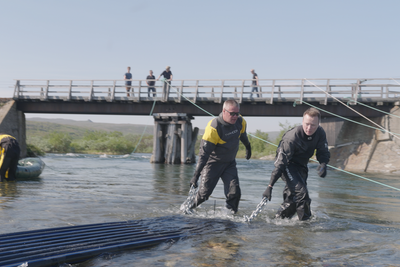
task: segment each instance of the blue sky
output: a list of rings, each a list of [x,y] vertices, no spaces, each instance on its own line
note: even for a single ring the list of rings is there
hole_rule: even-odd
[[[398,78],[400,64],[398,27],[400,23],[400,1],[390,0],[371,1],[367,0],[327,1],[320,0],[258,1],[182,1],[127,1],[123,0],[103,1],[40,1],[0,0],[0,97],[12,97],[14,79],[122,79],[127,66],[131,66],[134,79],[144,79],[151,68],[157,77],[164,69],[166,65],[170,65],[175,79],[251,79],[250,69],[254,67],[260,78]],[[152,118],[131,116],[43,115],[27,114],[27,117],[50,117],[109,122],[153,124]],[[248,118],[249,130],[279,131],[279,122],[300,123],[302,118]],[[193,120],[195,126],[203,128],[209,119],[204,117]]]

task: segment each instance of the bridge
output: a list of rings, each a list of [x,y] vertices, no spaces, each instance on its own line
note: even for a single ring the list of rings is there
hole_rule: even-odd
[[[372,133],[367,136],[365,131],[360,132],[360,136],[351,135],[354,125],[344,125],[343,119],[338,119],[333,116],[350,117],[357,117],[361,114],[389,126],[389,122],[380,111],[387,112],[394,111],[393,107],[400,105],[400,79],[385,78],[363,79],[260,79],[257,86],[253,85],[253,79],[231,80],[175,80],[169,85],[162,81],[155,81],[155,86],[148,86],[146,80],[130,80],[131,85],[126,85],[124,80],[16,80],[13,96],[17,112],[16,116],[8,116],[10,125],[18,121],[18,127],[11,126],[9,131],[12,135],[15,128],[21,129],[15,136],[25,141],[25,122],[23,113],[84,114],[113,115],[153,115],[155,123],[153,139],[153,154],[150,161],[154,163],[166,163],[175,164],[195,162],[195,143],[197,139],[198,128],[192,129],[191,119],[195,116],[203,116],[218,115],[221,111],[223,102],[228,99],[235,99],[241,104],[240,111],[243,116],[276,117],[292,117],[301,116],[306,108],[313,106],[321,110],[322,119],[321,124],[327,133],[328,143],[332,146],[352,144],[366,137],[368,143],[377,136]],[[349,133],[340,138],[338,137],[344,127]],[[392,122],[390,128],[397,127],[397,122]],[[155,92],[151,91],[149,87],[154,87]],[[372,159],[372,151],[368,157]],[[257,91],[252,92],[255,86]],[[351,110],[347,105],[358,112]]]
[[[337,99],[349,104],[363,103],[369,106],[379,106],[379,109],[387,112],[395,105],[399,105],[400,89],[400,79],[385,78],[357,79],[260,79],[257,88],[258,92],[251,92],[253,79],[219,80],[175,80],[171,82],[171,87],[165,86],[164,81],[155,81],[155,86],[148,86],[145,80],[130,80],[132,85],[126,86],[124,80],[16,80],[13,98],[17,103],[17,109],[25,113],[91,114],[124,115],[149,115],[155,100],[157,102],[152,113],[183,113],[193,116],[210,116],[205,111],[215,115],[219,114],[221,110],[221,104],[227,99],[236,99],[241,105],[241,114],[245,116],[301,116],[306,107],[300,108],[293,108],[294,102],[298,105],[307,103],[341,116],[358,117],[359,115],[338,103]],[[361,105],[354,105],[351,107],[368,117],[382,116],[379,112]],[[154,87],[156,92],[149,93],[149,87]],[[329,113],[322,112],[322,116],[331,117]]]

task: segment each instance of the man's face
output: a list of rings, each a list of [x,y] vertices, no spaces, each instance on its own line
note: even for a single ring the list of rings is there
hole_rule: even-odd
[[[239,116],[239,108],[234,106],[230,106],[228,105],[227,107],[223,109],[223,120],[228,123],[233,124],[235,124]],[[233,116],[230,114],[235,113]]]
[[[150,75],[153,75],[153,71],[149,71]]]
[[[303,116],[303,120],[302,124],[303,130],[304,131],[306,135],[310,136],[314,134],[318,128],[319,124],[319,121],[318,116],[316,116],[312,117],[307,114]]]

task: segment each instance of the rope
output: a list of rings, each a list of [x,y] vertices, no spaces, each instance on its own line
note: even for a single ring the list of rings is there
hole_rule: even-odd
[[[312,84],[314,86],[319,89],[327,95],[331,97],[346,107],[353,111],[359,115],[377,126],[386,132],[391,133],[384,128],[380,125],[376,123],[359,112],[357,111],[345,104],[341,101],[332,95],[322,89],[307,79],[305,77],[305,80]],[[390,133],[396,138],[400,139],[400,137],[397,136]]]
[[[145,125],[145,127],[140,138],[138,143],[135,148],[131,154],[135,153],[135,152],[139,145],[145,132],[147,128],[147,125]],[[150,116],[152,115],[156,102],[155,100],[152,107],[152,108],[149,115]]]
[[[366,107],[377,111],[388,115],[390,116],[394,116],[395,117],[400,118],[400,116],[395,115],[391,113],[386,112],[373,107],[369,106],[365,104],[352,99],[350,99],[348,103],[353,102],[357,104],[362,105]]]
[[[338,170],[343,172],[354,176],[368,181],[371,182],[387,187],[395,190],[400,191],[400,189],[383,183],[361,176],[350,172],[333,166],[327,164],[328,167]],[[314,159],[309,159],[311,160],[317,163],[318,163],[318,161]]]

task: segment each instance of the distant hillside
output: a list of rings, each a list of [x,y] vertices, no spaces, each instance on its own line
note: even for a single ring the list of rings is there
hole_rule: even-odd
[[[69,133],[73,139],[77,139],[83,137],[86,131],[105,131],[109,132],[116,131],[122,132],[124,135],[128,134],[141,135],[145,129],[145,135],[153,135],[154,126],[151,125],[129,124],[96,123],[89,121],[79,121],[63,119],[54,119],[34,118],[30,118],[26,120],[26,124],[27,138],[34,136],[44,136],[51,132],[55,131],[60,132]]]
[[[128,124],[97,123],[87,120],[89,121],[79,121],[64,119],[29,118],[26,122],[27,134],[28,139],[33,136],[40,137],[45,136],[49,133],[56,131],[60,132],[69,133],[73,139],[77,139],[82,138],[86,131],[106,131],[108,132],[117,131],[121,132],[125,135],[130,134],[137,135],[141,135],[146,127],[145,135],[153,135],[154,125]],[[279,134],[279,130],[274,132],[268,132],[269,140],[274,141]],[[199,129],[199,135],[202,135],[204,133],[204,129]]]

